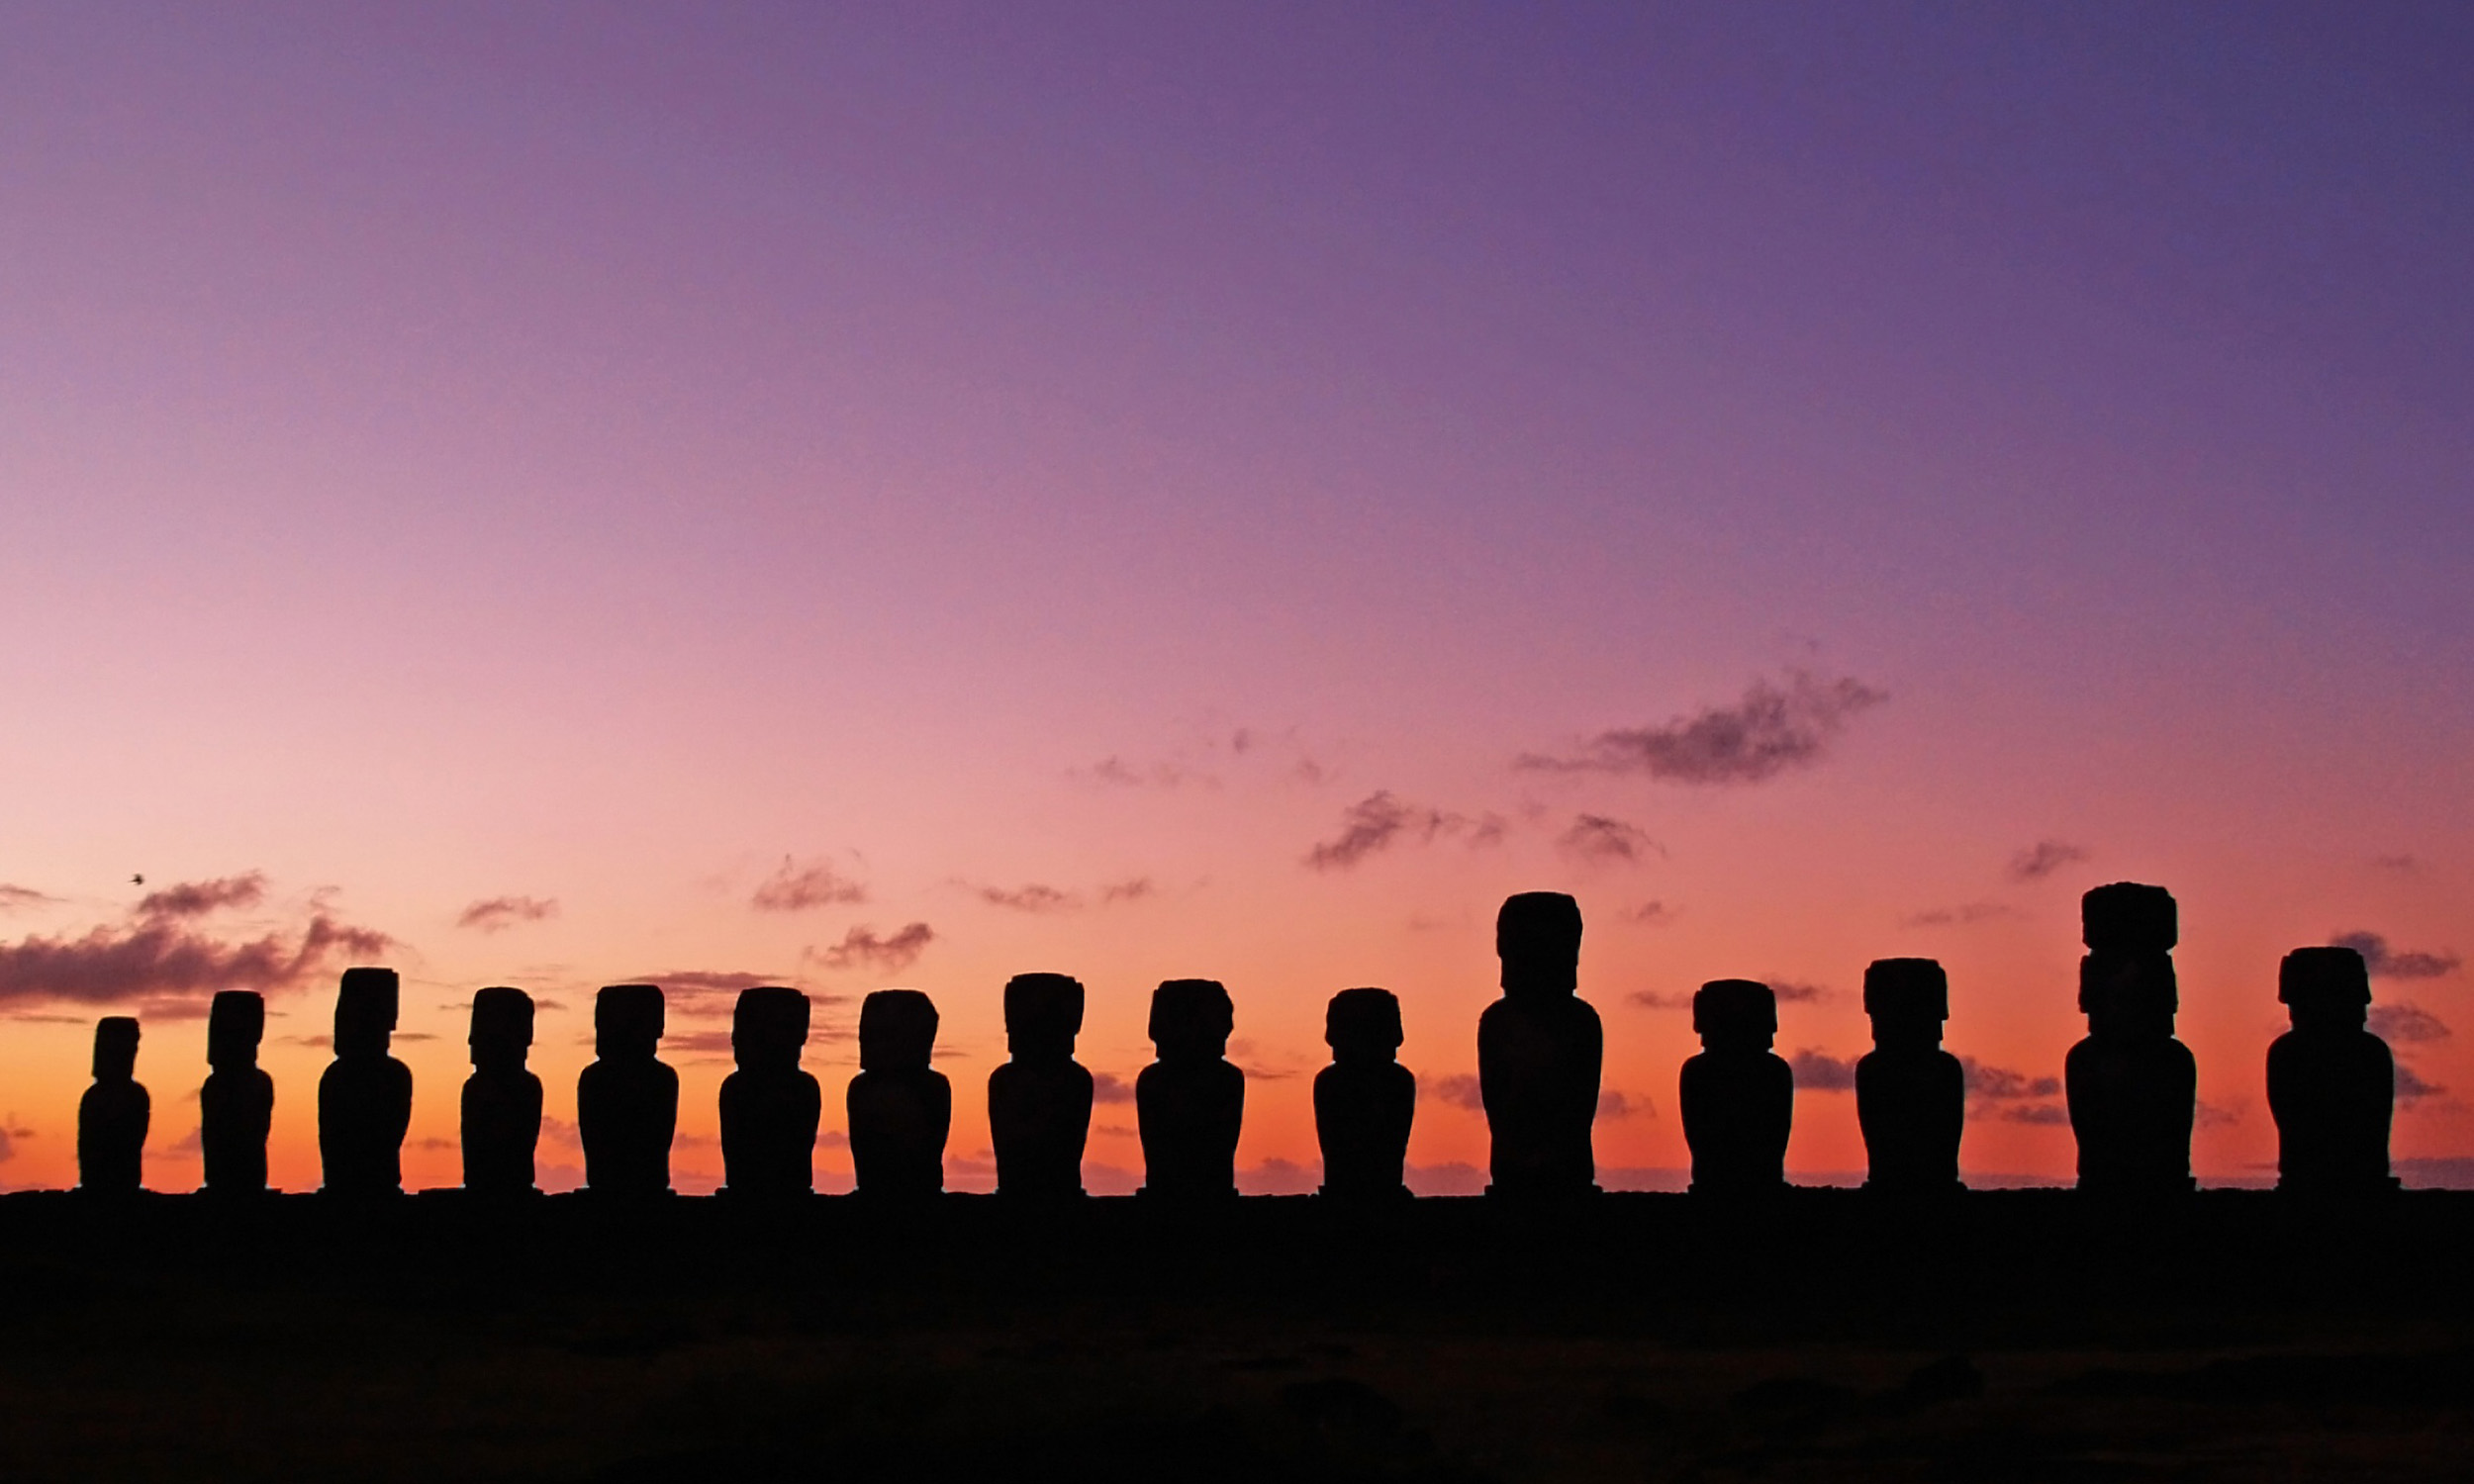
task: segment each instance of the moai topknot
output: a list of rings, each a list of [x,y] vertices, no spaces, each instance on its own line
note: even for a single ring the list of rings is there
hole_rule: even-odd
[[[849,1083],[846,1098],[850,1145],[858,1194],[905,1197],[934,1195],[942,1191],[942,1157],[950,1126],[951,1094],[949,1081],[930,1065],[939,1016],[928,995],[912,989],[889,989],[872,992],[863,1000],[859,1029],[861,1071]]]
[[[1894,1193],[1933,1193],[1959,1189],[1958,1154],[1965,1113],[1965,1074],[1960,1062],[1942,1048],[1943,1026],[1949,1014],[1947,977],[1941,964],[1931,959],[1886,959],[1868,965],[1863,981],[1863,1007],[1870,1021],[1875,1049],[1859,1060],[1856,1069],[1857,1112],[1870,1165],[1865,1188]]]
[[[2366,964],[2357,950],[2339,947],[2306,947],[2287,954],[2280,967],[2279,999],[2288,1006],[2292,1029],[2271,1045],[2267,1063],[2267,1098],[2280,1135],[2279,1189],[2322,1194],[2369,1193],[2397,1188],[2390,1171],[2389,1143],[2394,1094],[2395,1061],[2383,1040],[2365,1028],[2371,994]]]
[[[1326,1037],[1334,1062],[1316,1075],[1313,1088],[1316,1131],[1323,1161],[1322,1195],[1338,1198],[1399,1198],[1408,1194],[1402,1175],[1416,1102],[1416,1077],[1395,1058],[1403,1036],[1398,1000],[1387,989],[1365,987],[1342,990],[1327,1003]]]
[[[596,1061],[583,1069],[578,1084],[578,1126],[585,1157],[587,1190],[604,1196],[646,1197],[667,1194],[670,1189],[669,1156],[677,1118],[678,1082],[676,1071],[656,1058],[665,1027],[665,1004],[662,990],[655,984],[620,984],[601,988],[595,1001]]]
[[[213,995],[208,1022],[208,1059],[211,1069],[200,1090],[204,1189],[214,1194],[257,1194],[267,1189],[267,1144],[274,1093],[271,1077],[256,1064],[264,1026],[263,998],[252,990],[224,990]]]
[[[2178,1000],[2171,953],[2179,937],[2173,897],[2161,887],[2124,882],[2097,887],[2083,896],[2083,939],[2090,951],[2081,962],[2079,1005],[2088,1020],[2089,1035],[2070,1050],[2064,1065],[2068,1109],[2078,1148],[2079,1188],[2098,1193],[2146,1195],[2191,1190],[2190,1142],[2196,1106],[2196,1065],[2190,1053],[2173,1035]]]
[[[391,969],[357,968],[343,972],[333,1024],[334,1057],[319,1084],[319,1134],[325,1193],[349,1196],[392,1194],[401,1192],[401,1147],[410,1121],[413,1081],[409,1068],[388,1054],[399,1011],[399,977]]]
[[[1775,995],[1766,983],[1729,979],[1706,982],[1693,996],[1693,1024],[1705,1050],[1684,1062],[1680,1074],[1679,1105],[1691,1161],[1691,1190],[1722,1193],[1774,1190],[1784,1186],[1783,1163],[1791,1127],[1794,1093],[1793,1070],[1771,1051],[1776,1029]]]
[[[776,1197],[806,1195],[813,1191],[813,1149],[820,1119],[821,1098],[818,1082],[799,1065],[811,1023],[809,996],[785,985],[743,989],[735,1002],[731,1038],[736,1069],[723,1080],[718,1094],[725,1193],[735,1197]]]
[[[495,1195],[532,1193],[543,1100],[541,1080],[525,1067],[534,1029],[534,1004],[524,991],[504,985],[479,988],[472,1002],[468,1042],[473,1071],[461,1088],[460,1135],[465,1189]]]
[[[1221,982],[1205,979],[1173,979],[1159,984],[1152,997],[1147,1028],[1158,1058],[1139,1074],[1136,1085],[1138,1129],[1145,1159],[1144,1196],[1176,1200],[1212,1199],[1235,1196],[1234,1161],[1243,1119],[1244,1073],[1223,1058],[1233,1026],[1233,1003]]]
[[[1010,1060],[993,1070],[989,1082],[989,1113],[1000,1195],[1070,1197],[1084,1194],[1081,1167],[1094,1101],[1094,1078],[1072,1056],[1084,1016],[1085,988],[1079,980],[1057,973],[1013,975],[1003,989],[1003,1010]]]
[[[133,1078],[141,1026],[136,1018],[115,1016],[100,1018],[95,1027],[92,1056],[93,1082],[80,1100],[77,1141],[80,1189],[93,1193],[128,1194],[141,1189],[143,1146],[149,1123],[150,1105],[147,1091]]]
[[[1499,910],[1496,933],[1503,996],[1485,1009],[1477,1027],[1480,1090],[1490,1132],[1490,1194],[1518,1197],[1587,1194],[1596,1190],[1591,1137],[1600,1088],[1604,1031],[1595,1009],[1576,996],[1576,970],[1583,923],[1575,899],[1562,893],[1532,892],[1509,896]]]

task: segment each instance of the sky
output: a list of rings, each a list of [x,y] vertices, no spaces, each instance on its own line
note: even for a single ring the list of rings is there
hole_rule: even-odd
[[[1235,997],[1248,1189],[1311,1188],[1322,1004],[1344,986],[1393,988],[1420,1085],[1412,1183],[1439,1194],[1482,1185],[1474,1026],[1495,991],[1491,915],[1510,891],[1570,890],[1586,917],[1580,987],[1608,1028],[1597,1158],[1608,1185],[1670,1185],[1687,1159],[1673,1098],[1698,982],[1768,980],[1799,1080],[1790,1170],[1843,1181],[1863,1166],[1846,1065],[1869,1046],[1856,990],[1871,958],[1936,956],[1952,979],[1947,1045],[1974,1067],[1962,1165],[1982,1181],[2067,1181],[2073,1150],[2052,1081],[2076,1037],[2077,894],[2115,879],[2164,883],[2182,903],[2180,1033],[2198,1058],[2202,1179],[2259,1181],[2276,1158],[2262,1080],[2282,953],[2344,938],[2372,949],[2376,1023],[2405,1066],[2393,1148],[2412,1182],[2474,1183],[2467,981],[2474,758],[2474,16],[2458,5],[55,5],[0,4],[0,1187],[66,1186],[94,1018],[141,1015],[151,1187],[192,1189],[206,997],[229,986],[268,993],[275,1184],[317,1184],[314,1094],[341,968],[383,962],[406,977],[398,1052],[417,1078],[407,1183],[450,1185],[471,991],[515,983],[538,999],[545,1185],[580,1179],[572,1120],[597,985],[661,981],[683,1086],[677,1183],[711,1189],[731,994],[770,981],[815,997],[821,1186],[848,1188],[842,1099],[859,997],[895,984],[930,992],[956,1096],[948,1184],[988,1186],[985,1097],[1009,974],[1064,971],[1090,986],[1081,1060],[1105,1077],[1086,1170],[1094,1190],[1140,1179],[1130,1102],[1152,985],[1218,977]]]

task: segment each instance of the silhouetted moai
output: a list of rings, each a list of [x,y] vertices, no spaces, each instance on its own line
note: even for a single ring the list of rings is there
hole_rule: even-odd
[[[1791,1127],[1794,1093],[1792,1068],[1771,1051],[1776,1029],[1775,995],[1765,983],[1730,978],[1704,983],[1693,998],[1693,1023],[1705,1049],[1682,1064],[1678,1101],[1690,1156],[1693,1192],[1729,1193],[1775,1190],[1784,1186],[1783,1163]]]
[[[1477,1032],[1480,1087],[1490,1133],[1490,1194],[1518,1197],[1574,1195],[1595,1192],[1592,1133],[1600,1086],[1604,1032],[1595,1009],[1576,996],[1576,970],[1583,923],[1575,900],[1562,893],[1530,892],[1507,897],[1498,914],[1496,938],[1504,994],[1482,1013]]]
[[[2356,950],[2339,947],[2306,947],[2287,954],[2280,967],[2279,999],[2288,1006],[2293,1028],[2271,1045],[2267,1065],[2267,1098],[2280,1135],[2279,1189],[2335,1194],[2386,1191],[2398,1185],[2389,1172],[2389,1141],[2394,1097],[2395,1062],[2385,1042],[2365,1028],[2371,993],[2365,962]]]
[[[846,1107],[857,1193],[865,1195],[906,1197],[934,1195],[942,1191],[942,1157],[950,1126],[951,1091],[948,1079],[931,1067],[938,1016],[930,997],[913,989],[889,989],[872,992],[863,1000],[859,1029],[861,1071],[848,1084]]]
[[[1949,1014],[1947,976],[1940,963],[1929,959],[1885,959],[1868,965],[1863,980],[1863,1007],[1871,1022],[1874,1050],[1859,1060],[1856,1069],[1857,1113],[1868,1157],[1867,1189],[1896,1193],[1946,1192],[1959,1189],[1958,1155],[1965,1114],[1965,1073],[1959,1060],[1942,1048],[1943,1026]]]
[[[736,1069],[722,1081],[718,1096],[725,1192],[734,1197],[783,1197],[813,1192],[813,1150],[820,1118],[821,1099],[818,1082],[799,1065],[809,1032],[810,1008],[808,996],[793,987],[765,986],[743,989],[735,1002],[731,1041]]]
[[[1004,986],[1003,1009],[1010,1061],[993,1069],[989,1082],[989,1113],[1000,1195],[1067,1197],[1083,1195],[1081,1168],[1094,1101],[1094,1078],[1072,1056],[1084,1016],[1085,990],[1080,981],[1061,974],[1030,974],[1013,976]]]
[[[1147,1028],[1158,1058],[1137,1078],[1136,1093],[1139,1134],[1145,1160],[1144,1196],[1182,1201],[1235,1196],[1234,1164],[1242,1124],[1245,1089],[1243,1072],[1223,1057],[1233,1026],[1233,1003],[1221,982],[1205,979],[1173,979],[1159,984],[1151,1001]]]
[[[1322,1195],[1339,1198],[1397,1198],[1409,1194],[1402,1178],[1416,1101],[1416,1078],[1395,1057],[1403,1037],[1398,1001],[1387,989],[1365,987],[1342,990],[1327,1003],[1326,1037],[1334,1062],[1316,1075],[1313,1086],[1316,1131],[1323,1161]]]
[[[641,1197],[664,1195],[670,1192],[669,1157],[677,1119],[678,1081],[676,1071],[656,1058],[665,1027],[663,991],[654,983],[606,986],[597,993],[595,1009],[596,1061],[583,1069],[578,1083],[578,1125],[585,1158],[587,1190],[601,1196]]]
[[[252,990],[224,990],[213,995],[208,1022],[208,1060],[212,1069],[200,1089],[203,1188],[214,1194],[257,1194],[267,1189],[267,1145],[274,1094],[271,1077],[256,1063],[264,1025],[263,997]]]
[[[135,1018],[117,1016],[100,1018],[95,1026],[92,1055],[93,1083],[80,1099],[77,1138],[80,1189],[97,1194],[129,1194],[141,1189],[143,1146],[149,1123],[150,1106],[147,1091],[133,1078],[141,1026]]]
[[[2124,882],[2097,887],[2082,897],[2083,940],[2090,951],[2081,962],[2079,1002],[2090,1031],[2066,1056],[2065,1076],[2070,1120],[2077,1140],[2079,1189],[2108,1194],[2155,1194],[2191,1190],[2190,1142],[2196,1107],[2196,1068],[2192,1055],[2173,1035],[2178,998],[2171,953],[2179,937],[2174,898],[2161,887]]]
[[[319,1136],[326,1194],[344,1196],[392,1194],[401,1192],[401,1148],[410,1120],[413,1086],[410,1070],[388,1053],[399,1010],[399,976],[390,969],[358,968],[344,971],[335,1006],[333,1043],[335,1055],[319,1084]]]
[[[534,1029],[534,1004],[524,991],[504,985],[479,988],[472,1003],[468,1044],[473,1072],[461,1087],[460,1138],[465,1189],[493,1195],[527,1194],[535,1190],[535,1158],[543,1105],[542,1082],[525,1067]]]

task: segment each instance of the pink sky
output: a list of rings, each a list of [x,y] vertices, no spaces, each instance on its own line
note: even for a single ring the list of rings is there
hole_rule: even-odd
[[[2076,894],[2104,880],[2159,881],[2183,902],[2183,1034],[2200,1058],[2203,1176],[2256,1177],[2275,1155],[2260,1079],[2282,952],[2365,931],[2398,954],[2374,987],[2424,1094],[2399,1110],[2401,1158],[2474,1159],[2466,999],[2474,470],[2474,130],[2469,24],[2452,8],[1905,12],[1362,7],[80,7],[18,14],[0,66],[0,1185],[66,1185],[92,1018],[145,1000],[150,1184],[191,1185],[205,992],[125,974],[80,998],[28,978],[29,945],[70,940],[123,963],[147,890],[260,874],[257,893],[177,927],[217,945],[298,938],[317,915],[391,938],[416,1087],[412,1181],[451,1183],[464,1000],[498,981],[549,998],[533,1063],[567,1120],[597,985],[641,976],[755,974],[826,996],[809,1056],[836,1127],[857,995],[889,983],[930,991],[959,1096],[949,1170],[972,1185],[1007,974],[1057,969],[1091,985],[1085,1064],[1131,1079],[1150,986],[1197,974],[1229,983],[1251,1080],[1243,1164],[1308,1163],[1322,1001],[1355,983],[1398,991],[1423,1098],[1412,1162],[1483,1164],[1483,1124],[1448,1098],[1492,988],[1491,911],[1511,890],[1570,889],[1588,918],[1581,985],[1609,1026],[1602,1167],[1682,1165],[1672,1095],[1689,1017],[1643,1003],[1729,974],[1816,988],[1782,1007],[1781,1053],[1860,1054],[1863,963],[1929,953],[1951,971],[1951,1048],[2033,1083],[2075,1040]],[[1880,699],[1791,707],[1788,766],[1540,771],[1611,731],[1673,728],[1807,678]],[[278,1184],[316,1183],[312,1105],[339,951],[272,995]],[[713,1181],[717,1020],[673,1004],[686,1186]],[[1967,1131],[1969,1170],[2065,1179],[2069,1132],[1989,1097]],[[1860,1169],[1851,1093],[1801,1092],[1791,1169]],[[860,884],[865,899],[757,906],[784,862]],[[906,963],[831,952],[916,923],[933,935]],[[1139,1167],[1118,1104],[1100,1109],[1094,1162]],[[1390,806],[1399,827],[1348,862],[1313,853]],[[487,929],[458,919],[497,897],[556,904]]]

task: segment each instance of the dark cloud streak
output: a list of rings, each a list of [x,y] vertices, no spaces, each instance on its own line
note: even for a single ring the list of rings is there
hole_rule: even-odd
[[[1760,679],[1733,704],[1715,706],[1654,726],[1603,731],[1570,755],[1523,754],[1514,766],[1533,771],[1643,774],[1653,779],[1694,786],[1754,785],[1820,761],[1853,717],[1887,699],[1887,694],[1850,678],[1825,680],[1803,670],[1792,670],[1781,685]]]

